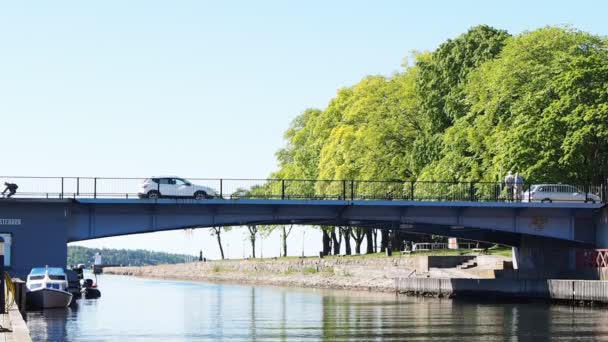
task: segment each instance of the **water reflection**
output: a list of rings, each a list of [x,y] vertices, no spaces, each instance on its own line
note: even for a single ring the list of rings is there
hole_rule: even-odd
[[[69,309],[51,309],[43,312],[41,311],[28,313],[28,328],[33,331],[36,331],[37,340],[46,341],[62,341],[67,339],[67,321],[69,316],[73,314],[72,311],[77,309],[68,308]]]
[[[578,307],[552,306],[541,303],[514,304],[510,303],[499,304],[403,297],[363,293],[225,285],[151,280],[106,275],[99,279],[104,296],[98,300],[81,301],[76,308],[28,313],[27,319],[34,341],[377,341],[548,341],[599,340],[608,339],[608,310]]]

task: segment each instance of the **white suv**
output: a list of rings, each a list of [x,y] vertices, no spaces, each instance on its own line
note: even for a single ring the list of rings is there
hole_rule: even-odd
[[[140,186],[138,194],[140,198],[149,198],[154,199],[164,197],[190,197],[198,200],[203,199],[209,199],[217,196],[217,192],[211,188],[193,184],[185,179],[173,176],[160,176],[146,179]]]
[[[523,195],[522,201],[527,202],[554,202],[552,201],[561,202],[589,202],[594,203],[600,201],[600,197],[591,193],[586,193],[574,186],[565,184],[540,184],[536,185],[532,185],[530,191],[526,191]]]

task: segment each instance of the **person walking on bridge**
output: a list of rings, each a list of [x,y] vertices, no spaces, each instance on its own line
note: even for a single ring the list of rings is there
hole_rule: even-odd
[[[507,175],[505,178],[505,183],[507,191],[507,200],[509,201],[513,201],[513,192],[515,180],[515,178],[512,173],[512,171],[508,171]]]
[[[15,194],[18,187],[17,184],[6,182],[4,183],[5,187],[4,191],[2,193],[3,197],[9,198]],[[6,195],[4,194],[8,191],[9,191],[8,195]]]
[[[520,176],[518,172],[516,172],[514,178],[515,188],[514,186],[515,194],[515,200],[520,202],[521,200],[522,202],[523,194],[523,188],[524,180],[522,176]]]

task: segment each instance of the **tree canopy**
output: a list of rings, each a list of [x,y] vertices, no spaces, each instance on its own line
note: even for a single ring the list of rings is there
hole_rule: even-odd
[[[102,256],[102,261],[104,264],[117,265],[128,265],[137,266],[182,263],[191,260],[194,256],[144,250],[107,249],[90,248],[79,246],[68,246],[68,253],[67,264],[70,265],[84,264],[90,266],[94,261],[95,254],[98,253]]]
[[[606,38],[567,27],[547,27],[513,36],[502,30],[483,25],[472,28],[465,33],[440,45],[435,51],[414,54],[414,62],[392,76],[367,76],[353,86],[340,89],[325,109],[308,109],[296,118],[285,134],[286,146],[277,152],[279,167],[272,178],[295,179],[431,180],[440,181],[498,181],[510,169],[518,171],[527,179],[539,182],[569,182],[581,184],[598,183],[608,177],[608,51]],[[296,184],[303,190],[321,195],[332,192],[321,184],[301,183]]]

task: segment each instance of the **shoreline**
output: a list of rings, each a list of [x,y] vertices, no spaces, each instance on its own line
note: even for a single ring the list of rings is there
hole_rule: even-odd
[[[390,293],[394,293],[397,288],[397,279],[408,278],[462,277],[469,278],[484,278],[473,271],[466,272],[453,267],[465,260],[460,257],[449,257],[449,260],[444,257],[430,256],[397,256],[395,257],[355,257],[321,258],[253,259],[234,260],[198,261],[189,263],[148,266],[106,267],[103,272],[108,274],[125,275],[154,279],[195,281],[219,283],[329,289]],[[445,264],[453,263],[444,268],[433,268],[433,264]]]
[[[196,277],[179,277],[163,276],[165,277],[141,275],[112,273],[106,273],[112,275],[129,276],[144,279],[168,281],[175,281],[194,282],[221,285],[246,286],[252,286],[273,287],[299,289],[314,290],[324,290],[347,291],[382,294],[394,294],[397,292],[394,287],[389,288],[379,287],[340,286],[335,284],[319,285],[313,287],[292,281],[278,282],[274,282],[259,280],[247,280],[241,279],[237,280],[233,279],[217,278],[208,277],[204,278]]]
[[[326,274],[286,274],[267,272],[262,272],[255,274],[241,272],[223,271],[219,274],[195,275],[187,276],[185,275],[155,274],[148,272],[139,272],[132,267],[113,267],[103,272],[106,274],[132,276],[142,278],[161,280],[167,280],[201,282],[218,284],[260,286],[271,286],[310,289],[341,290],[382,293],[395,293],[395,278],[385,279],[379,284],[368,284],[352,283],[352,279],[328,273]]]
[[[203,282],[217,284],[284,287],[307,289],[320,289],[363,292],[367,293],[446,298],[489,298],[547,300],[551,302],[597,304],[608,305],[608,282],[602,281],[566,279],[550,279],[495,277],[487,277],[489,270],[499,271],[496,262],[500,261],[504,263],[504,259],[484,256],[474,259],[476,266],[471,269],[462,270],[459,265],[469,265],[473,260],[460,257],[410,256],[387,258],[360,258],[256,259],[197,262],[180,264],[131,267],[109,267],[104,269],[104,273],[152,279]]]

